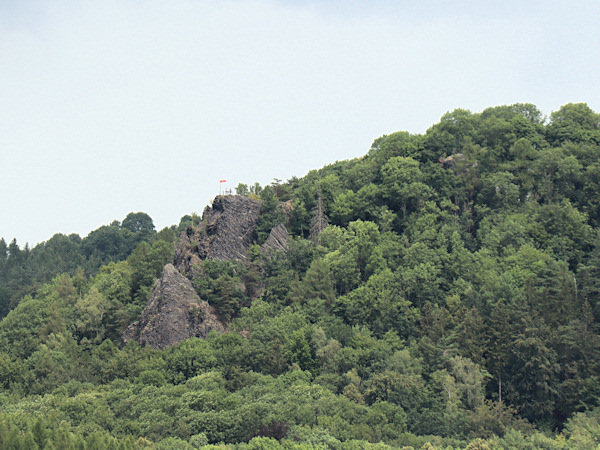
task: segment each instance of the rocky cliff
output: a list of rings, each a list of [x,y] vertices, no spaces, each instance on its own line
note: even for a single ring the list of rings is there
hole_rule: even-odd
[[[224,331],[225,327],[219,320],[213,308],[205,301],[201,300],[189,280],[198,275],[196,267],[206,259],[236,260],[245,261],[250,247],[255,239],[255,231],[260,212],[261,203],[246,197],[229,195],[216,197],[212,206],[205,209],[201,223],[195,227],[190,227],[181,234],[175,253],[173,264],[167,264],[139,320],[128,327],[121,337],[124,343],[133,339],[141,344],[160,349],[166,348],[192,337],[205,337],[211,330]],[[287,248],[288,233],[285,225],[281,224],[272,230],[267,240],[260,249],[266,253]],[[255,298],[261,287],[254,286],[250,289],[245,285],[248,297]]]
[[[204,210],[202,222],[195,228],[188,228],[180,237],[175,253],[174,264],[181,273],[191,277],[194,266],[206,259],[238,260],[245,261],[248,250],[255,238],[255,230],[261,207],[261,203],[247,197],[234,195],[216,197],[212,206]]]
[[[269,236],[265,242],[261,247],[262,250],[273,250],[277,251],[279,250],[283,251],[287,249],[289,235],[287,229],[284,224],[280,224],[272,229]]]
[[[133,338],[142,345],[147,345],[154,348],[161,349],[169,347],[192,337],[205,337],[211,330],[224,331],[224,326],[217,318],[212,307],[205,301],[200,299],[189,280],[185,277],[171,264],[167,264],[139,320],[130,325],[123,334],[122,339],[125,344]]]

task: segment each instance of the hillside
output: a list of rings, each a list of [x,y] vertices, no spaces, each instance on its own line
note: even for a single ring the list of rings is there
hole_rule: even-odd
[[[544,119],[533,104],[492,107],[478,113],[455,109],[420,136],[402,132],[380,137],[362,158],[337,162],[301,177],[267,186],[238,184],[235,195],[217,197],[201,216],[184,216],[177,225],[157,231],[146,213],[133,213],[84,237],[59,235],[31,249],[0,240],[0,448],[207,448],[220,443],[231,448],[594,448],[600,441],[600,116],[583,104],[568,104]]]

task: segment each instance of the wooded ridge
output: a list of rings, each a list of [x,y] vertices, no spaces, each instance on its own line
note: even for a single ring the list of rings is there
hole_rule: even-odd
[[[151,217],[140,211],[82,236],[58,234],[31,249],[0,238],[0,448],[53,449],[332,448],[508,448],[589,449],[600,445],[600,115],[581,102],[566,105],[546,118],[530,103],[489,108],[478,114],[459,109],[446,114],[422,135],[399,132],[379,137],[363,157],[334,163],[300,177],[266,186],[238,184],[235,195],[218,196],[202,215],[183,216],[178,224],[156,231]]]

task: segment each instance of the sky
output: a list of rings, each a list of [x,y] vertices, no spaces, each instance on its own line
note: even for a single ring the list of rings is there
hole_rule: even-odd
[[[86,235],[93,230],[138,210],[150,214],[157,229],[177,223],[183,215],[202,211],[219,192],[219,180],[227,179],[226,187],[300,177],[327,164],[364,155],[378,136],[402,130],[422,134],[446,112],[462,107],[476,113],[488,107],[522,102],[533,103],[547,116],[568,102],[585,102],[595,111],[600,112],[600,1],[436,1],[232,0],[218,1],[184,0],[52,1],[0,0],[0,237],[33,246],[57,233]]]

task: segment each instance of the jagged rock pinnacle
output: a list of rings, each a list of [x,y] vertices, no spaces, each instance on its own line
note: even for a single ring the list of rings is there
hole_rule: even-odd
[[[185,277],[171,264],[167,264],[140,319],[129,326],[123,334],[122,341],[126,343],[133,339],[144,345],[159,349],[170,347],[191,337],[205,337],[211,330],[224,331],[224,327],[217,318],[212,307],[205,301],[201,300],[195,291],[190,281]]]

